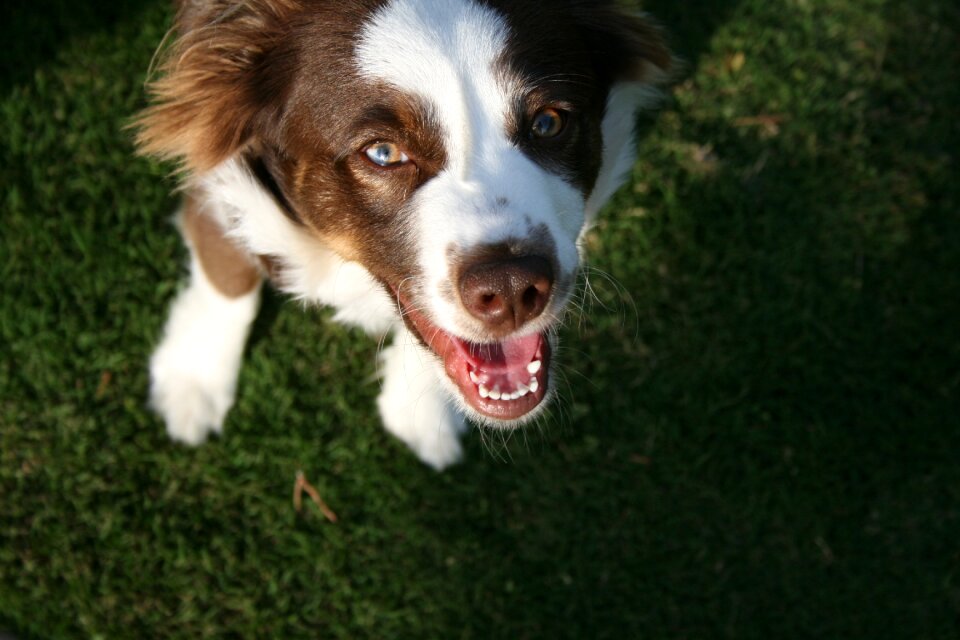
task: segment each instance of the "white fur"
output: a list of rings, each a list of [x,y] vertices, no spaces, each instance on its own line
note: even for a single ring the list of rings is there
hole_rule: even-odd
[[[601,170],[592,192],[587,200],[585,209],[588,221],[592,221],[600,209],[624,182],[636,159],[635,120],[638,109],[652,105],[661,95],[652,85],[635,82],[616,83],[611,89],[607,101],[605,116],[600,126],[604,143]]]
[[[436,108],[444,125],[448,170],[462,177],[468,176],[472,159],[485,152],[484,146],[502,125],[502,119],[507,112],[504,89],[492,74],[494,60],[507,46],[508,28],[503,18],[494,11],[471,0],[393,0],[376,12],[364,25],[355,53],[358,67],[366,77],[385,82],[427,100]]]
[[[385,428],[408,445],[421,460],[435,469],[440,470],[460,460],[463,454],[458,436],[465,430],[464,418],[454,409],[449,395],[439,383],[436,356],[421,346],[406,329],[398,331],[393,344],[382,352],[383,388],[378,400],[378,405]]]
[[[190,282],[174,302],[163,339],[151,359],[151,405],[164,418],[169,435],[175,440],[194,445],[202,443],[210,432],[221,433],[225,415],[233,403],[240,362],[251,323],[255,317],[259,301],[259,285],[249,294],[233,299],[224,296],[210,283],[191,247]]]
[[[228,231],[228,235],[253,255],[268,255],[281,263],[281,280],[277,284],[283,290],[304,301],[318,303],[336,308],[338,321],[357,326],[374,335],[383,334],[397,321],[394,303],[362,265],[342,259],[328,247],[284,216],[273,199],[239,161],[230,159],[199,180],[208,197],[206,209]]]

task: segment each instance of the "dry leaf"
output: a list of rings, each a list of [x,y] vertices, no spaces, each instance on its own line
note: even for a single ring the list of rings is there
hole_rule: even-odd
[[[745,54],[742,52],[737,52],[726,57],[726,65],[728,70],[733,73],[739,72],[743,67],[745,63]]]

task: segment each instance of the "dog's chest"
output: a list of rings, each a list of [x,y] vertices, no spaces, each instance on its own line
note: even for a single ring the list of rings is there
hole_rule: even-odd
[[[209,197],[208,211],[233,240],[253,255],[267,256],[275,266],[272,274],[276,287],[303,301],[317,303],[336,309],[335,320],[360,327],[371,334],[383,334],[398,322],[389,296],[364,267],[358,263],[344,260],[331,249],[286,218],[280,211],[275,201],[263,190],[250,173],[238,160],[229,160],[203,179],[202,185]]]

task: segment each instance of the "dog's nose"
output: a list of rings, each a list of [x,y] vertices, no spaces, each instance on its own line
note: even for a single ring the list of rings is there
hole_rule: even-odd
[[[550,298],[554,280],[553,268],[547,259],[536,256],[518,256],[473,264],[463,271],[459,281],[459,287],[462,303],[470,314],[482,322],[487,328],[500,334],[510,333],[541,314]]]

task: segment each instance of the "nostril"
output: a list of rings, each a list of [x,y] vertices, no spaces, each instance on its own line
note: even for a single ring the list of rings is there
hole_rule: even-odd
[[[522,299],[523,308],[531,310],[534,309],[540,301],[540,291],[535,285],[531,285],[523,292]]]

